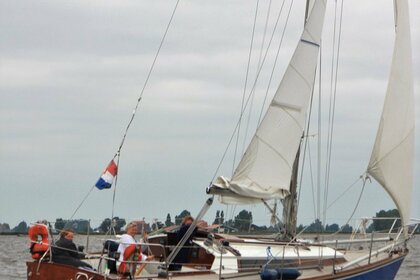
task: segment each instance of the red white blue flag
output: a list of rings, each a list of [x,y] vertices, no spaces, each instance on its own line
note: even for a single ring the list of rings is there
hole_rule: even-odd
[[[114,160],[111,160],[111,161],[107,167],[104,171],[95,185],[98,189],[102,190],[103,189],[107,189],[111,188],[113,181],[117,174],[118,170],[118,168]]]

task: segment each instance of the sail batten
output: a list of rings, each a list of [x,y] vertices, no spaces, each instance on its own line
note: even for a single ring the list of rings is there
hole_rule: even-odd
[[[316,47],[320,47],[320,45],[314,42],[302,39],[301,40],[301,41],[314,46]]]
[[[413,179],[414,143],[414,131],[415,123],[413,83],[412,73],[411,50],[411,45],[409,21],[409,12],[407,0],[397,0],[395,4],[396,32],[393,56],[386,95],[382,114],[374,146],[368,168],[368,173],[378,181],[390,195],[399,210],[403,225],[407,225],[409,221],[411,209],[411,198]]]
[[[283,102],[282,103],[274,101],[273,101],[271,105],[272,105],[272,107],[286,108],[289,109],[297,111],[301,111],[301,108],[298,107],[292,104],[288,104]]]
[[[318,61],[319,49],[326,6],[324,0],[317,0],[311,3],[303,32],[281,82],[267,111],[231,179],[220,177],[213,183],[213,190],[219,191],[222,202],[231,203],[249,203],[249,201],[258,201],[277,198],[282,199],[290,194],[290,182],[292,175],[294,162],[300,143],[313,86]]]

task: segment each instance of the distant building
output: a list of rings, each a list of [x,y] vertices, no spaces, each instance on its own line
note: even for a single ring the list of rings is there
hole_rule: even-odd
[[[238,232],[238,229],[225,224],[218,228],[218,232],[221,233],[234,233]]]
[[[6,233],[10,232],[10,228],[9,224],[5,223],[4,224],[0,223],[0,233]]]
[[[146,232],[150,232],[151,230],[150,224],[146,223],[144,220],[136,220],[138,221],[133,221],[137,226],[138,233]]]
[[[81,219],[78,219],[74,220],[66,221],[65,226],[65,228],[72,228],[75,232],[80,233],[86,233],[89,231],[93,231],[90,227],[90,222],[89,220]]]

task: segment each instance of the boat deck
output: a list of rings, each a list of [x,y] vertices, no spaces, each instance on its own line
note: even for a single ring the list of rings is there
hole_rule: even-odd
[[[352,279],[358,279],[351,276],[360,273],[389,273],[396,274],[400,265],[407,253],[406,251],[395,252],[391,254],[387,252],[372,254],[370,261],[366,259],[335,273],[334,269],[365,256],[366,251],[354,251],[346,253],[346,258],[348,262],[335,265],[334,264],[324,265],[321,263],[315,266],[309,267],[300,267],[299,271],[303,274],[297,279],[304,280]],[[64,279],[120,280],[129,278],[120,275],[112,274],[107,275],[90,270],[85,270],[75,267],[47,262],[40,263],[36,262],[28,262],[28,280],[48,280],[57,278],[49,276],[55,275],[59,275]],[[193,268],[183,267],[181,272],[170,273],[167,277],[157,276],[157,263],[153,263],[147,265],[140,275],[130,279],[175,279],[183,280],[192,279],[205,279],[209,280],[224,279],[235,279],[254,280],[261,279],[258,271],[253,271],[237,273],[226,273],[226,270],[220,275],[212,271],[201,271]],[[90,260],[94,266],[97,260]],[[375,277],[370,279],[381,279],[384,277]]]
[[[303,274],[297,279],[308,280],[319,280],[336,279],[341,275],[344,277],[350,273],[356,273],[359,271],[365,271],[371,269],[376,269],[379,267],[384,266],[395,261],[401,260],[405,257],[405,253],[388,255],[388,253],[381,253],[376,255],[372,255],[371,260],[368,259],[360,262],[349,268],[337,273],[334,273],[334,265],[330,265],[324,266],[321,264],[315,267],[299,270]],[[259,271],[245,272],[241,273],[223,274],[220,277],[219,274],[202,272],[188,268],[183,268],[181,273],[170,273],[167,279],[177,279],[181,280],[196,279],[200,280],[201,279],[213,280],[220,279],[232,279],[255,280],[260,279]],[[149,274],[145,269],[141,275],[134,279],[165,279],[165,277],[159,277],[155,274]],[[348,252],[346,255],[349,260],[354,260],[364,256],[366,251],[354,252]],[[113,280],[122,279],[116,275],[115,275],[108,278]]]

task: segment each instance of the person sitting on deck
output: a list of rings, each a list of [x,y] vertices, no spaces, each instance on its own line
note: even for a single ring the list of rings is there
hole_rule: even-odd
[[[92,266],[87,263],[80,260],[80,259],[83,254],[78,249],[73,241],[74,233],[72,229],[65,229],[60,232],[60,238],[55,244],[52,249],[52,259],[54,262],[88,269],[93,269]]]
[[[137,228],[137,224],[131,221],[126,227],[126,232],[128,233],[122,235],[120,239],[120,243],[118,247],[119,258],[117,262],[117,272],[124,274],[130,273],[129,274],[133,275],[135,271],[136,265],[135,263],[129,263],[126,261],[144,261],[149,260],[153,258],[153,256],[148,256],[143,254],[139,245],[135,238],[138,230]],[[138,254],[138,258],[134,257]],[[130,251],[130,253],[127,252]]]

